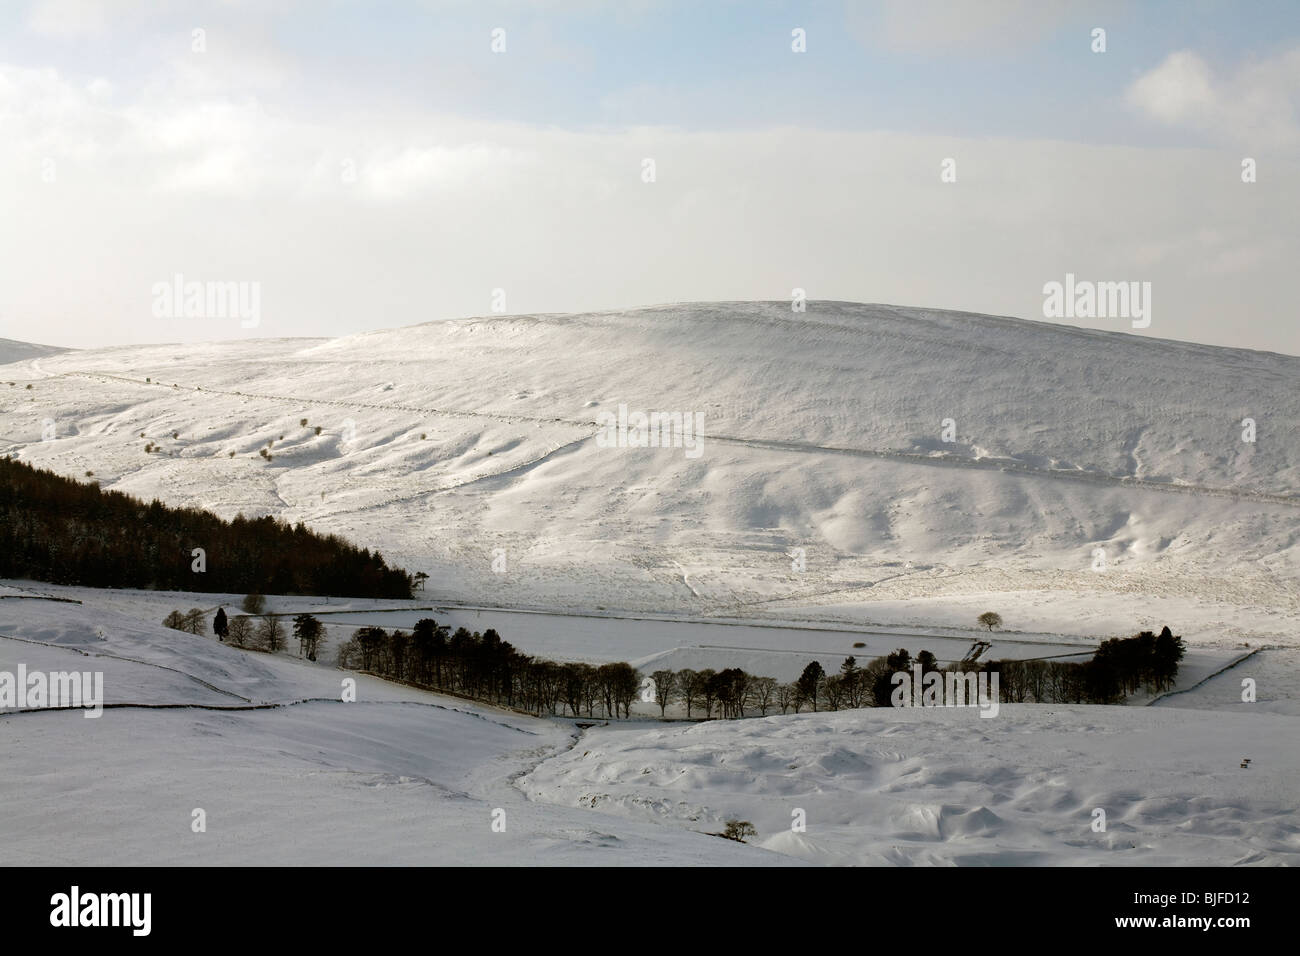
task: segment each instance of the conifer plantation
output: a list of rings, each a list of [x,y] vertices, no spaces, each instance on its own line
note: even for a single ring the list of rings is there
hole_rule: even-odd
[[[334,535],[324,536],[270,517],[222,519],[201,509],[168,507],[157,500],[146,503],[134,497],[38,469],[12,459],[0,458],[0,578],[33,579],[61,585],[230,593],[250,592],[378,598],[410,598],[413,578],[405,571],[387,566],[381,554],[356,547]],[[193,550],[204,550],[205,571],[193,570]]]

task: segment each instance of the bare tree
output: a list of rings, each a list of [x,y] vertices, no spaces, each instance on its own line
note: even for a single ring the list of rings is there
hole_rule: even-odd
[[[284,628],[277,616],[269,615],[260,619],[256,631],[257,639],[264,649],[272,653],[278,652],[284,646],[285,636]]]
[[[743,821],[735,819],[730,819],[726,821],[724,833],[722,835],[729,839],[739,842],[745,842],[744,837],[756,835],[756,830],[752,824],[748,821]]]
[[[842,675],[836,674],[825,678],[822,684],[822,693],[828,709],[837,712],[845,698],[845,680]]]
[[[613,664],[608,663],[597,666],[596,675],[596,681],[605,717],[618,717],[615,703],[617,686],[617,681]]]
[[[991,631],[995,628],[1000,628],[1003,622],[1001,616],[995,612],[989,611],[982,614],[978,617],[978,623]]]
[[[677,685],[677,676],[672,670],[657,670],[651,674],[654,685],[655,700],[661,710],[661,717],[665,716],[666,707],[671,701],[673,695],[676,691]]]
[[[691,717],[693,707],[699,699],[701,694],[700,675],[692,669],[683,669],[677,673],[677,683],[679,695],[687,710],[687,718]]]
[[[840,674],[845,706],[852,708],[861,707],[866,694],[867,684],[865,672],[857,666],[855,657],[849,656],[841,665]]]
[[[761,716],[766,716],[768,710],[772,705],[773,697],[777,690],[777,681],[770,677],[757,677],[752,679],[751,690],[751,699],[760,710]]]
[[[246,647],[253,635],[252,618],[241,615],[231,619],[229,623],[229,635],[231,643],[236,646],[242,648]]]
[[[741,668],[731,670],[731,701],[734,717],[743,718],[745,706],[749,699],[752,689],[753,676],[749,674]]]
[[[697,677],[700,687],[700,694],[706,710],[706,718],[711,718],[713,707],[717,699],[718,685],[716,681],[716,670],[707,668],[697,673]]]
[[[354,637],[340,645],[336,658],[336,666],[342,669],[359,669],[361,657],[361,649],[358,640]]]
[[[622,706],[624,717],[630,719],[630,705],[637,698],[640,688],[641,681],[638,671],[626,662],[619,662],[614,665],[613,679],[614,683],[614,693],[616,704],[616,717],[618,704]]]
[[[1064,702],[1068,699],[1070,670],[1067,664],[1057,661],[1048,661],[1047,666],[1047,676],[1045,692],[1048,696],[1046,701],[1057,703]]]
[[[1048,671],[1047,662],[1039,660],[1025,662],[1025,671],[1028,688],[1036,703],[1044,703],[1048,680],[1047,675]]]

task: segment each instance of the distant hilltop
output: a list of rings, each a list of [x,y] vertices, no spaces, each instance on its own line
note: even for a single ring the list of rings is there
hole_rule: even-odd
[[[59,347],[42,345],[4,338],[0,338],[0,365],[21,361],[64,352],[69,350]]]

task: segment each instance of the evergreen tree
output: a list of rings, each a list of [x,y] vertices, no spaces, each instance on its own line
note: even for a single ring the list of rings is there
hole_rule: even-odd
[[[293,632],[299,643],[299,654],[312,661],[316,660],[318,647],[321,641],[323,632],[323,626],[319,620],[310,614],[300,614],[294,617]]]
[[[254,519],[237,516],[229,522],[197,508],[169,508],[157,500],[148,502],[0,456],[0,578],[29,578],[61,585],[234,593],[263,592],[387,598],[410,598],[412,578],[406,571],[387,567],[379,554],[354,547],[337,537],[317,535],[300,524],[293,526],[268,516]],[[192,550],[201,545],[209,556],[222,555],[224,560],[211,562],[203,575],[191,572]]]
[[[807,665],[796,683],[800,696],[804,700],[812,703],[815,712],[817,709],[817,702],[820,690],[825,677],[825,673],[820,662],[814,661]]]

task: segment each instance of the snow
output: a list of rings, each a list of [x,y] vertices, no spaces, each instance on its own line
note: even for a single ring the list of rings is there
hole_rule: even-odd
[[[300,660],[290,651],[272,656],[163,628],[157,622],[169,608],[214,607],[222,596],[49,587],[29,582],[0,582],[0,669],[103,671],[106,710],[94,721],[74,712],[0,713],[0,797],[10,809],[0,829],[10,862],[81,864],[272,864],[679,865],[716,864],[1049,865],[1294,863],[1299,847],[1300,754],[1292,744],[1300,717],[1300,648],[1264,650],[1229,668],[1245,649],[1192,648],[1175,693],[1147,706],[1003,705],[994,719],[966,709],[874,709],[697,723],[651,721],[654,705],[635,706],[639,719],[579,730],[571,720],[534,718]],[[647,665],[722,667],[803,659],[809,652],[704,644],[660,652]],[[677,641],[693,627],[701,637],[734,627],[716,624],[608,618],[598,621],[616,647],[625,628],[639,641]],[[563,645],[571,618],[503,611],[502,617],[547,623],[540,636]],[[711,836],[733,818],[750,820],[759,831],[746,847]],[[827,639],[829,632],[749,627],[744,636],[783,639]],[[321,600],[271,596],[273,610],[320,610]],[[394,602],[375,602],[347,616],[384,623]],[[1240,704],[1239,677],[1259,679],[1260,703]],[[342,679],[357,680],[357,702],[342,702]],[[499,624],[495,611],[471,611],[481,628]],[[1095,807],[1108,813],[1106,833],[1090,830]],[[189,829],[195,807],[206,812],[207,833]],[[506,810],[506,833],[491,831],[492,812]],[[790,830],[793,809],[806,812],[806,832]]]
[[[1300,358],[986,316],[879,305],[815,302],[801,315],[784,303],[678,304],[633,312],[468,318],[330,339],[273,339],[67,351],[0,341],[0,453],[128,493],[232,516],[269,514],[347,537],[430,579],[411,602],[270,596],[274,613],[319,612],[330,639],[320,663],[241,650],[160,627],[169,610],[236,608],[243,595],[110,591],[0,581],[0,669],[99,669],[109,708],[95,721],[70,712],[0,713],[0,834],[8,861],[25,863],[924,864],[1270,864],[1298,862],[1300,591],[1298,587]],[[644,670],[738,666],[787,681],[814,658],[831,672],[848,653],[863,661],[900,647],[958,660],[975,639],[992,641],[987,657],[1085,656],[1100,640],[1168,625],[1190,645],[1175,693],[1114,707],[1005,704],[992,720],[961,709],[877,709],[694,723],[656,721],[657,707],[637,703],[632,720],[584,730],[335,670],[332,654],[356,626],[408,627],[423,616],[477,631],[492,627],[525,652],[563,660],[629,660]],[[600,447],[594,422],[618,408],[705,414],[703,449]],[[747,847],[709,835],[735,816],[759,829]],[[1006,622],[990,634],[974,620],[990,609]],[[356,678],[359,702],[341,701],[342,678]],[[193,808],[208,811],[208,833],[190,831]],[[1240,700],[1245,677],[1257,681],[1258,701]],[[495,808],[507,813],[506,833],[490,829]],[[807,811],[806,831],[791,830],[793,809]],[[1106,810],[1107,830],[1091,829],[1093,809]],[[1246,417],[1258,425],[1255,443],[1241,440]]]
[[[710,836],[638,822],[608,821],[582,810],[533,804],[511,783],[516,776],[575,742],[568,722],[536,719],[278,655],[238,650],[213,640],[175,631],[99,607],[93,588],[77,590],[89,603],[0,599],[0,669],[103,671],[106,703],[113,705],[92,721],[75,711],[0,712],[0,798],[8,808],[0,827],[6,863],[54,865],[691,865],[705,864],[781,865],[798,861]],[[343,677],[357,681],[357,701],[344,703],[341,691]],[[206,812],[206,833],[190,830],[195,808]],[[494,810],[505,810],[505,832],[492,830]]]
[[[273,339],[70,351],[20,360],[1,373],[20,385],[0,387],[0,435],[22,459],[148,498],[235,514],[272,514],[378,546],[389,560],[430,574],[429,598],[501,606],[824,620],[859,626],[974,626],[977,613],[997,609],[1012,630],[1091,640],[1167,623],[1193,643],[1292,643],[1300,618],[1294,585],[1300,497],[1300,448],[1288,437],[1300,411],[1300,358],[961,313],[821,301],[800,315],[779,303],[688,304],[617,313],[496,317],[432,323],[336,339]],[[602,448],[595,442],[596,416],[625,402],[634,410],[703,412],[706,437],[697,460],[674,448]],[[1241,441],[1246,416],[1257,422],[1257,442]],[[955,420],[955,442],[942,441],[942,421]],[[793,570],[794,548],[805,548],[806,571]],[[1105,552],[1105,571],[1093,571],[1096,549]],[[271,462],[257,456],[271,440]],[[56,436],[40,440],[48,419]]]
[[[116,865],[603,865],[781,864],[795,861],[700,834],[604,819],[581,810],[532,805],[510,787],[507,778],[566,742],[557,728],[540,721],[498,724],[467,713],[410,703],[350,704],[317,702],[268,712],[108,711],[96,721],[62,711],[3,720],[5,773],[0,788],[9,809],[2,830],[9,864]],[[206,811],[206,833],[191,832],[193,809]],[[506,832],[491,831],[492,812],[505,810]]]
[[[1173,865],[1295,864],[1300,861],[1300,822],[1297,817],[1300,754],[1294,746],[1295,719],[1265,714],[1227,714],[1163,708],[1004,705],[993,719],[966,708],[871,709],[645,728],[614,725],[590,730],[579,747],[545,762],[520,781],[531,797],[565,806],[594,808],[620,819],[653,820],[671,826],[720,830],[728,818],[753,822],[758,846],[816,863],[848,865]],[[1095,807],[1106,811],[1106,832],[1092,831]],[[805,811],[806,831],[792,830],[796,809]]]
[[[32,343],[22,342],[4,338],[0,338],[0,366],[52,354],[66,350],[57,347],[40,345]]]

